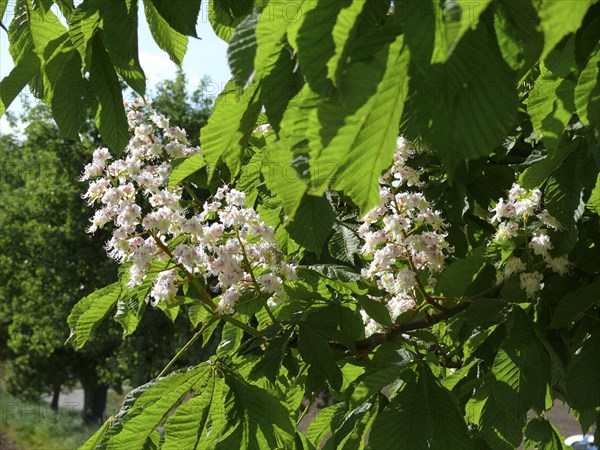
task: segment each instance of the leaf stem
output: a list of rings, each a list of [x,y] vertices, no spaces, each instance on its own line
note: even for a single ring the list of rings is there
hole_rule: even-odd
[[[172,366],[189,348],[202,334],[210,324],[212,324],[217,318],[217,316],[214,316],[207,320],[206,320],[202,326],[179,351],[169,362],[165,367],[159,374],[157,378],[163,377]]]

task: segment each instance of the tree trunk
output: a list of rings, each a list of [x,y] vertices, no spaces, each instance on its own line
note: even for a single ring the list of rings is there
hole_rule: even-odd
[[[53,387],[53,394],[51,404],[50,406],[53,411],[57,411],[58,410],[60,394],[61,387],[62,386],[58,385]]]
[[[84,423],[90,425],[100,425],[103,421],[103,417],[106,405],[108,387],[105,385],[99,384],[97,373],[89,373],[88,376],[81,380],[84,391],[84,406],[82,415]]]

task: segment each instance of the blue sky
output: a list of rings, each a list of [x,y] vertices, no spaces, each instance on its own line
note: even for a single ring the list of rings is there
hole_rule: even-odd
[[[207,17],[207,0],[203,0],[197,27],[197,34],[202,39],[190,39],[187,53],[184,60],[183,67],[191,88],[196,86],[205,74],[212,78],[213,84],[209,87],[212,93],[218,93],[231,76],[227,62],[227,44],[221,40],[214,34]],[[149,87],[153,87],[162,80],[172,78],[176,72],[176,66],[162,50],[154,43],[143,13],[140,7],[140,24],[138,34],[140,62],[146,74]],[[6,32],[0,28],[0,79],[8,75],[13,66],[12,60],[8,51],[8,41]],[[0,135],[11,131],[3,116],[0,120]],[[10,0],[6,15],[2,22],[8,26],[12,7],[14,1]],[[21,108],[19,97],[9,107],[8,111],[16,112]],[[22,96],[28,94],[23,92]]]

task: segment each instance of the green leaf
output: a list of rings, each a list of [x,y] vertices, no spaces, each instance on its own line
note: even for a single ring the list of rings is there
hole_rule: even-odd
[[[530,1],[505,1],[494,3],[494,26],[500,50],[504,59],[513,70],[518,71],[519,78],[526,74],[534,64],[537,64],[539,56],[542,51],[544,43],[543,35],[540,29],[536,10]],[[522,19],[527,16],[527,20]]]
[[[277,0],[269,0],[266,4],[258,20],[255,33],[256,37],[256,53],[254,57],[254,67],[259,77],[265,69],[267,61],[273,58],[274,54],[281,52],[281,44],[291,19],[299,20],[299,18],[290,16],[292,11],[288,12],[288,5],[282,3]],[[294,6],[301,12],[304,6],[303,1]]]
[[[491,448],[505,450],[514,450],[522,443],[522,430],[525,424],[525,416],[515,405],[516,395],[506,384],[498,382],[492,379],[487,379],[475,392],[473,396],[467,403],[465,408],[467,420],[478,426],[485,440]]]
[[[128,125],[123,105],[123,99],[116,71],[109,57],[104,48],[100,34],[96,34],[93,39],[93,47],[90,72],[90,80],[99,103],[96,115],[96,124],[105,143],[118,153],[124,149],[129,140]]]
[[[598,376],[600,372],[600,358],[598,358],[598,350],[600,347],[600,327],[597,326],[591,330],[591,334],[583,344],[581,348],[576,350],[568,365],[566,379],[566,397],[570,407],[581,412],[592,410],[596,410],[600,404],[600,380]]]
[[[303,79],[296,66],[297,60],[290,55],[286,45],[282,42],[273,51],[271,57],[266,60],[260,73],[262,77],[262,87],[260,95],[260,100],[263,104],[269,123],[275,132],[279,133],[281,129],[281,122],[285,113],[290,106],[290,102],[299,91],[303,83]],[[254,78],[259,75],[255,72]],[[260,70],[255,67],[255,71]]]
[[[455,297],[459,297],[463,296],[474,282],[486,265],[486,261],[485,256],[486,246],[482,246],[475,249],[464,258],[453,262],[443,273],[439,279],[437,289],[446,296]]]
[[[262,153],[257,151],[252,157],[248,163],[243,166],[238,182],[236,184],[236,188],[246,194],[246,203],[248,207],[254,207],[254,206],[259,195],[259,187],[262,183],[261,174],[261,169]]]
[[[194,449],[199,448],[206,448],[216,440],[227,424],[224,405],[228,389],[223,378],[212,376],[200,393],[181,406],[177,410],[167,421],[165,425],[165,441],[161,449],[165,450]]]
[[[558,0],[542,0],[538,8],[538,14],[540,18],[545,41],[543,51],[540,60],[544,60],[546,57],[563,38],[568,34],[576,31],[581,25],[583,19],[589,7],[595,0],[566,1]]]
[[[227,42],[231,39],[236,28],[243,18],[252,11],[253,2],[248,0],[213,0],[208,3],[208,18],[216,35]]]
[[[370,317],[382,325],[387,327],[392,325],[392,322],[389,311],[386,306],[382,303],[376,300],[370,298],[366,296],[357,296],[356,300],[369,316]]]
[[[8,4],[8,0],[0,0],[0,20],[2,20],[4,16]]]
[[[398,30],[392,25],[386,32],[386,38],[391,41],[374,55],[370,53],[381,45],[363,48],[347,67],[341,90],[349,92],[357,91],[348,101],[348,105],[331,102],[323,105],[323,114],[330,116],[332,121],[343,124],[340,128],[334,127],[330,131],[328,123],[323,123],[323,130],[332,133],[331,140],[323,143],[323,149],[311,164],[311,170],[315,167],[327,167],[332,164],[336,168],[334,186],[350,196],[363,213],[379,203],[379,179],[383,171],[390,167],[398,134],[399,121],[404,109],[405,89],[408,77],[409,52],[402,35],[395,36]],[[315,188],[320,188],[330,180],[326,177],[320,175]],[[360,88],[355,83],[356,79],[361,79]]]
[[[286,146],[279,142],[276,142],[269,145],[264,149],[261,169],[267,186],[281,200],[285,213],[284,223],[288,223],[294,216],[301,203],[307,188],[306,183],[302,181],[292,163],[293,154]]]
[[[390,353],[388,358],[382,361],[373,360],[371,364],[366,367],[365,372],[356,381],[350,400],[352,405],[357,405],[364,402],[387,386],[391,385],[399,379],[403,379],[405,371],[415,365],[415,361],[409,355],[401,351]],[[380,347],[377,354],[381,355],[384,348]]]
[[[156,10],[171,27],[179,33],[189,36],[197,37],[196,30],[196,25],[200,10],[201,0],[144,0],[152,3]]]
[[[450,56],[460,40],[470,28],[475,28],[479,20],[480,15],[483,13],[491,2],[491,0],[485,0],[474,3],[467,0],[449,0],[444,3],[444,10],[443,14],[445,35],[446,55]],[[448,60],[446,56],[442,61]]]
[[[232,425],[233,430],[225,435],[215,446],[215,450],[228,450],[232,448],[240,448],[252,450],[260,450],[270,448],[288,448],[294,438],[295,430],[288,411],[281,401],[266,390],[249,383],[239,375],[230,370],[225,370],[225,380],[231,391],[230,408],[226,416]]]
[[[564,130],[572,117],[575,107],[573,98],[575,87],[573,82],[554,73],[541,63],[540,68],[540,74],[535,83],[534,87],[529,94],[527,101],[527,109],[531,119],[533,128],[537,135],[538,141],[542,136],[546,148],[551,151],[557,146]]]
[[[243,19],[239,24],[230,40],[227,53],[229,64],[233,77],[237,84],[244,86],[247,84],[254,72],[254,61],[257,45],[255,31],[258,19],[258,14],[250,14]]]
[[[342,373],[336,362],[336,358],[335,354],[329,345],[327,337],[321,330],[311,325],[301,323],[299,329],[298,351],[304,360],[313,367],[316,372],[328,379],[332,387],[339,390],[342,384]]]
[[[8,76],[4,77],[0,83],[0,116],[2,116],[6,110],[17,96],[34,77],[40,70],[40,61],[38,57],[34,52],[30,52],[26,56],[16,63],[15,67],[11,71]]]
[[[546,390],[549,380],[550,361],[544,347],[539,340],[527,316],[519,307],[515,307],[509,323],[507,336],[502,343],[494,362],[492,372],[496,380],[508,386],[516,395],[518,402],[514,407],[524,415],[531,407],[543,407]]]
[[[600,45],[597,45],[589,58],[585,67],[580,74],[575,91],[575,102],[580,120],[586,125],[597,126],[600,124]]]
[[[320,410],[313,420],[310,423],[306,432],[306,436],[315,447],[320,448],[323,440],[328,434],[332,432],[332,422],[333,416],[341,410],[345,409],[345,404],[341,402],[336,404],[328,406]]]
[[[185,34],[181,34],[171,27],[168,23],[158,12],[155,7],[153,2],[149,0],[144,0],[144,10],[150,31],[157,45],[167,53],[172,61],[180,67],[182,66],[183,60],[187,50],[188,38]]]
[[[347,450],[359,448],[364,448],[364,441],[370,430],[370,426],[375,418],[377,414],[379,406],[378,398],[376,398],[346,413],[343,419],[333,432],[331,437],[324,446],[322,450]]]
[[[83,101],[84,91],[84,81],[82,75],[82,62],[78,52],[70,46],[65,46],[44,65],[45,102],[51,106],[53,116],[62,134],[78,142],[79,138],[78,132],[85,118],[85,109]]]
[[[504,141],[516,118],[518,103],[512,70],[506,64],[485,24],[480,21],[476,29],[467,31],[446,63],[430,66],[423,75],[413,80],[409,88],[410,92],[402,127],[404,133],[413,139],[420,135],[440,157],[452,177],[453,171],[467,160],[485,157]],[[492,85],[481,80],[493,80]],[[416,41],[421,35],[411,38]]]
[[[318,0],[314,2],[307,2],[307,8],[302,10],[303,15],[300,20],[296,20],[287,26],[295,28],[288,33],[288,38],[292,46],[297,52],[299,64],[308,84],[312,90],[324,96],[330,92],[333,85],[327,77],[327,63],[335,52],[333,37],[333,30],[337,20],[337,16],[342,6],[349,3],[348,0],[342,1]]]
[[[473,448],[465,423],[456,400],[449,391],[442,388],[427,367],[423,366],[413,377],[405,379],[405,383],[397,394],[376,418],[370,434],[369,443],[372,449],[422,450],[429,449],[468,449]]]
[[[328,243],[328,249],[331,256],[345,263],[353,264],[354,260],[354,256],[359,250],[361,241],[357,233],[352,229],[342,223],[334,225],[333,230],[333,234]]]
[[[73,308],[67,320],[70,330],[70,335],[67,341],[73,344],[76,350],[82,348],[93,332],[100,324],[116,303],[121,293],[121,285],[117,282],[96,291],[80,300]]]
[[[85,67],[89,69],[90,65],[92,39],[97,29],[99,28],[102,21],[99,6],[96,0],[84,0],[74,11],[69,23],[69,33],[72,43],[80,54],[82,60]]]
[[[252,369],[251,375],[255,377],[262,373],[269,381],[274,382],[279,374],[281,369],[283,358],[285,357],[287,350],[287,345],[290,339],[290,334],[285,332],[281,334],[279,334],[269,341],[269,343],[258,363]]]
[[[212,314],[202,305],[195,305],[190,307],[188,311],[189,318],[191,323],[192,323],[193,327],[197,327],[198,324],[205,321]]]
[[[327,63],[327,74],[329,79],[333,81],[333,84],[338,88],[342,72],[349,52],[356,39],[360,23],[359,18],[368,2],[365,0],[358,0],[345,3],[340,11],[333,28],[332,33],[334,48],[334,53]]]
[[[599,174],[594,188],[591,193],[590,197],[587,204],[589,208],[595,212],[595,213],[600,215],[600,174]]]
[[[587,310],[600,301],[600,282],[596,282],[584,286],[563,296],[553,314],[551,324],[552,328],[570,327],[575,322],[585,315]]]
[[[184,159],[183,161],[174,168],[169,179],[168,188],[172,189],[188,177],[195,173],[206,166],[206,162],[204,158],[201,153],[197,153]]]
[[[117,2],[101,2],[100,6],[103,19],[103,35],[107,50],[118,74],[126,81],[129,86],[142,96],[145,95],[146,84],[145,75],[140,65],[138,54],[138,0],[126,0]]]
[[[528,449],[533,448],[540,450],[567,450],[563,437],[557,429],[549,422],[544,418],[538,417],[529,421],[526,427],[525,432],[526,439],[524,443],[524,448]]]
[[[141,318],[139,314],[140,309],[144,307],[145,303],[140,304],[138,298],[134,296],[128,296],[125,298],[121,298],[117,303],[116,312],[114,318],[123,328],[123,338],[124,338],[130,335],[136,330]]]
[[[231,80],[217,99],[212,113],[207,125],[201,129],[202,150],[209,167],[210,175],[214,174],[217,164],[221,161],[225,162],[234,176],[238,173],[242,164],[242,155],[247,146],[248,140],[253,130],[260,111],[260,105],[257,101],[260,89],[260,83],[255,83],[243,90]]]
[[[551,150],[545,158],[529,166],[521,175],[519,179],[519,184],[526,188],[531,189],[541,186],[546,180],[561,164],[570,154],[579,148],[579,142],[572,140],[563,140],[555,149]]]
[[[107,419],[101,427],[77,450],[93,450],[97,448],[101,441],[104,434],[112,424],[112,418]]]
[[[177,405],[189,392],[207,384],[213,372],[208,364],[204,363],[193,368],[176,372],[165,377],[156,379],[130,392],[126,398],[120,413],[116,416],[115,425],[107,432],[103,443],[107,449],[117,449],[130,450],[143,448],[157,427],[165,418],[171,409]]]
[[[573,229],[576,222],[580,219],[585,207],[585,203],[583,198],[584,192],[584,187],[578,177],[572,175],[579,173],[582,169],[582,165],[588,163],[586,156],[580,146],[578,152],[571,154],[547,181],[545,193],[545,205],[552,216],[556,218],[567,231]]]
[[[318,197],[306,195],[303,199],[292,222],[286,228],[293,240],[307,249],[319,255],[331,231],[335,218],[335,214],[329,202],[326,197]]]

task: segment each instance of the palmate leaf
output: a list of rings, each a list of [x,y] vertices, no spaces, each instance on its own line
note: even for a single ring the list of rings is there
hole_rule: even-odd
[[[344,3],[335,22],[332,33],[334,48],[334,53],[327,63],[327,75],[336,87],[340,85],[340,78],[347,55],[350,50],[358,32],[359,24],[359,18],[366,4],[371,3],[364,0],[358,0],[350,3]],[[380,0],[376,0],[374,3]]]
[[[348,407],[342,402],[328,406],[320,410],[315,418],[311,422],[306,432],[306,436],[315,447],[320,448],[323,440],[327,435],[332,432],[332,418],[342,410],[345,411]]]
[[[463,259],[458,260],[454,262],[445,270],[440,278],[437,288],[442,293],[450,297],[460,297],[466,294],[469,288],[486,265],[486,261],[485,257],[486,245],[475,249]]]
[[[328,380],[334,389],[339,389],[342,384],[342,373],[336,362],[336,357],[333,351],[329,345],[328,337],[323,331],[311,325],[302,323],[300,327],[298,346],[298,350],[305,361],[312,366],[314,370]]]
[[[566,35],[575,31],[579,28],[586,13],[590,6],[595,0],[565,1],[560,0],[542,0],[538,8],[538,14],[541,21],[541,25],[544,35],[544,47],[540,60],[543,60]]]
[[[70,330],[70,335],[67,341],[71,343],[77,349],[81,349],[90,337],[92,333],[100,324],[114,306],[122,292],[120,284],[117,282],[96,291],[80,300],[73,308],[67,320]]]
[[[533,128],[537,135],[538,141],[542,136],[546,148],[550,151],[556,147],[566,126],[571,118],[575,109],[573,97],[575,86],[573,82],[554,73],[543,64],[540,64],[540,74],[527,100],[527,107],[528,113],[531,118]]]
[[[566,396],[569,406],[580,412],[592,411],[597,409],[600,404],[600,380],[597,375],[600,370],[600,358],[598,358],[598,350],[600,347],[600,327],[596,326],[590,331],[590,335],[585,341],[580,349],[575,349],[576,351],[568,365],[566,379]],[[580,419],[583,428],[588,428],[593,423],[586,423]]]
[[[43,67],[44,79],[44,92],[45,102],[51,106],[54,119],[63,135],[74,140],[79,140],[78,132],[84,120],[85,111],[82,99],[84,95],[84,81],[82,75],[82,65],[80,55],[69,42],[65,42],[52,56],[51,60],[47,61]]]
[[[96,33],[93,40],[90,74],[90,80],[99,103],[96,115],[96,123],[104,141],[109,146],[119,154],[125,147],[129,139],[128,125],[123,106],[123,98],[117,75],[112,62],[104,47],[101,33]]]
[[[197,37],[196,30],[196,25],[200,10],[201,0],[144,0],[152,2],[156,10],[172,28],[181,34],[194,37]]]
[[[376,417],[379,406],[379,398],[373,398],[373,399],[346,413],[343,418],[333,431],[331,436],[323,447],[323,450],[361,450],[365,448],[364,441],[367,434],[370,430],[370,426]]]
[[[168,188],[173,189],[177,185],[196,172],[206,166],[206,162],[202,154],[198,153],[193,155],[189,157],[184,160],[174,168],[169,179]]]
[[[208,4],[208,18],[215,33],[218,37],[227,42],[231,39],[238,25],[244,17],[252,11],[253,4],[253,0],[211,0]]]
[[[488,379],[478,388],[473,396],[467,403],[465,407],[467,421],[476,425],[490,448],[502,450],[513,450],[519,446],[522,441],[522,430],[525,424],[525,416],[518,409],[514,392],[507,386],[492,379]]]
[[[260,76],[266,66],[266,62],[272,58],[274,53],[280,50],[280,45],[286,33],[288,25],[293,22],[289,19],[300,20],[300,17],[290,17],[285,4],[275,0],[269,0],[265,6],[257,22],[255,31],[256,39],[256,52],[253,63],[257,76]],[[293,4],[300,14],[305,7],[303,1]]]
[[[544,46],[544,38],[539,26],[539,19],[532,2],[517,0],[505,0],[493,3],[494,19],[494,24],[498,45],[504,59],[513,70],[518,71],[518,77],[525,75],[538,60]],[[528,20],[523,20],[523,17],[528,17]]]
[[[530,189],[541,186],[547,179],[561,164],[568,157],[580,147],[581,142],[572,140],[563,140],[556,148],[549,152],[545,158],[533,164],[520,174],[519,183],[524,187]]]
[[[516,307],[510,319],[508,332],[494,361],[492,372],[496,380],[510,388],[514,393],[517,400],[516,409],[523,415],[532,407],[543,407],[546,390],[549,380],[549,375],[546,369],[550,363],[549,358],[543,346],[540,342],[527,316],[520,308]]]
[[[72,43],[80,54],[85,67],[89,69],[91,54],[90,50],[93,36],[95,32],[101,24],[101,18],[100,11],[97,0],[86,0],[75,9],[69,23],[69,33]]]
[[[540,417],[539,418],[535,418],[528,422],[525,432],[526,439],[524,443],[524,448],[527,449],[548,450],[567,450],[563,437],[557,429],[549,422],[545,419]]]
[[[8,0],[0,0],[0,19],[1,21],[4,16],[4,14],[6,10],[8,4]]]
[[[101,2],[99,6],[103,19],[104,41],[109,55],[117,72],[127,83],[133,89],[141,96],[145,96],[146,82],[145,75],[139,61],[138,52],[138,0],[127,0],[116,2]]]
[[[600,173],[597,178],[595,186],[592,191],[590,197],[588,201],[588,207],[595,212],[600,215]]]
[[[195,449],[209,448],[218,438],[227,424],[224,401],[229,389],[223,378],[212,376],[201,392],[179,407],[176,411],[167,421],[165,425],[165,441],[162,448],[164,450]]]
[[[225,367],[224,372],[224,378],[230,390],[226,405],[229,422],[231,429],[225,432],[223,438],[214,446],[215,450],[228,450],[232,448],[241,448],[251,450],[260,450],[268,448],[287,448],[294,439],[295,429],[292,423],[289,412],[282,402],[268,391],[248,382],[237,373]]]
[[[514,75],[503,59],[484,24],[480,22],[476,29],[467,31],[446,63],[433,65],[416,79],[413,75],[402,129],[410,137],[422,136],[435,152],[439,154],[451,177],[455,169],[466,160],[484,157],[490,154],[496,146],[501,144],[516,118],[518,100],[513,79]],[[415,52],[423,52],[419,39],[427,39],[428,34],[426,29],[410,40]],[[490,84],[481,80],[493,80]]]
[[[444,21],[445,40],[446,50],[444,57],[440,61],[445,61],[451,54],[460,40],[469,28],[475,28],[479,20],[480,15],[482,14],[491,2],[491,0],[485,0],[474,3],[467,0],[449,0],[444,3],[445,10],[443,15]],[[432,62],[437,62],[435,57]]]
[[[585,67],[580,74],[575,91],[575,101],[579,117],[583,124],[597,126],[600,122],[600,44],[597,45],[589,58]]]
[[[568,253],[576,243],[577,231],[576,224],[582,216],[585,210],[585,199],[586,191],[592,187],[597,175],[597,170],[592,157],[587,151],[583,142],[578,138],[578,151],[572,153],[549,178],[546,184],[545,195],[545,204],[550,214],[558,220],[564,229],[551,236],[555,249],[558,254]]]
[[[113,424],[106,432],[99,447],[106,450],[119,449],[138,449],[143,448],[151,438],[157,426],[162,422],[169,412],[175,406],[191,391],[202,391],[213,373],[209,364],[204,363],[195,367],[175,372],[165,377],[156,379],[131,391],[125,399],[122,407]]]
[[[596,304],[600,304],[600,282],[595,282],[582,287],[565,295],[560,301],[556,309],[553,314],[551,326],[554,328],[566,327],[570,326],[584,315],[589,308]]]
[[[340,100],[324,102],[317,107],[321,124],[312,140],[321,139],[311,150],[311,171],[333,166],[335,170],[312,178],[313,190],[319,192],[334,178],[334,186],[350,196],[363,213],[379,203],[379,178],[382,172],[391,165],[400,119],[404,106],[404,85],[407,81],[409,52],[396,22],[392,22],[377,35],[368,40],[352,54],[353,64],[348,64],[342,84]],[[344,91],[353,94],[344,96]],[[355,83],[360,79],[360,85]]]
[[[398,393],[376,418],[372,428],[369,440],[370,448],[376,449],[393,448],[398,450],[455,449],[472,449],[473,445],[469,437],[466,424],[459,410],[458,404],[450,392],[441,387],[427,366],[422,366],[419,371],[410,378],[404,379],[405,383]]]
[[[19,61],[7,76],[3,78],[0,84],[0,115],[1,117],[17,96],[40,71],[40,61],[38,57],[34,52],[31,52]]]
[[[302,16],[288,25],[288,40],[297,53],[300,67],[311,89],[321,96],[328,96],[331,92],[333,85],[327,77],[327,63],[335,53],[335,47],[332,34],[340,9],[345,5],[349,4],[351,0],[318,0],[313,2],[306,2],[306,6],[302,10]]]
[[[187,51],[188,37],[172,28],[169,24],[158,12],[152,1],[146,0],[144,3],[144,10],[146,19],[153,37],[158,46],[166,52],[174,63],[181,67],[185,55]]]
[[[260,111],[258,100],[260,88],[260,82],[255,82],[244,90],[231,80],[216,100],[213,112],[206,126],[201,129],[201,138],[203,153],[208,164],[210,175],[214,174],[217,164],[222,161],[227,165],[232,175],[236,175],[240,170],[242,163],[242,155],[247,146],[248,140],[253,130]]]
[[[257,46],[255,31],[258,19],[258,14],[251,14],[242,19],[230,40],[227,53],[230,68],[236,83],[242,86],[246,85],[254,71],[254,66],[253,64]]]
[[[326,197],[318,197],[306,195],[301,202],[293,221],[286,228],[292,239],[305,248],[319,255],[331,231],[335,218],[335,213]]]

